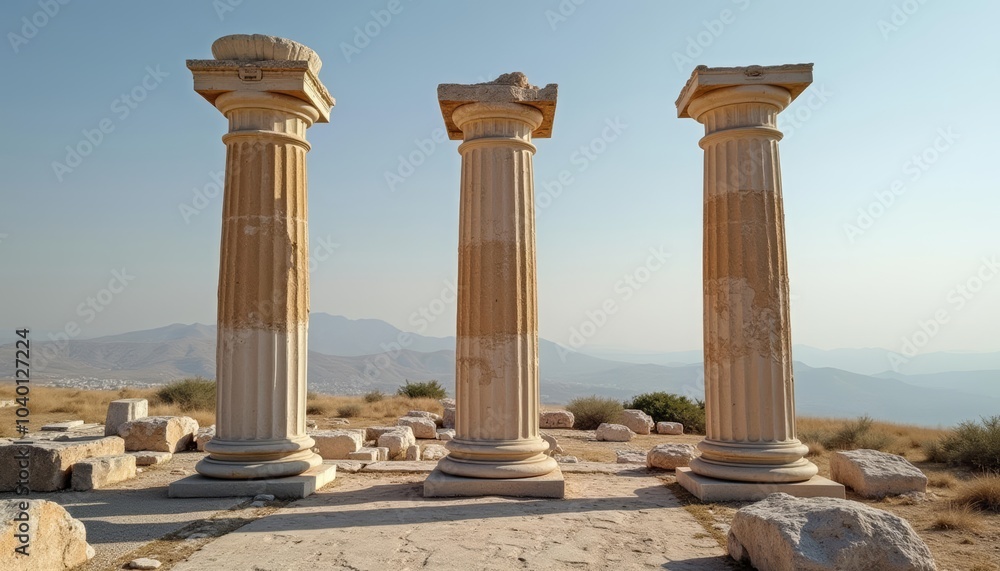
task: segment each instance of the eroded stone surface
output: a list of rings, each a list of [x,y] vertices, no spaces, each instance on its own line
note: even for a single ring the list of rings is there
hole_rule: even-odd
[[[622,417],[621,424],[626,426],[636,434],[647,435],[651,433],[655,425],[653,421],[652,417],[640,410],[634,409],[627,409],[622,412]]]
[[[85,459],[100,456],[120,455],[125,453],[125,444],[123,439],[117,436],[105,437],[100,436],[66,441],[38,441],[28,445],[9,444],[5,446],[0,446],[0,466],[5,467],[0,472],[0,491],[14,491],[17,486],[17,471],[5,468],[17,465],[17,457],[24,453],[29,455],[30,469],[29,483],[31,491],[46,492],[55,491],[69,487],[70,483],[72,465]]]
[[[624,425],[607,423],[602,423],[595,432],[596,440],[600,441],[623,442],[628,442],[635,436],[634,432]]]
[[[93,556],[86,541],[86,531],[83,523],[72,517],[59,503],[43,500],[6,499],[0,501],[0,551],[0,569],[7,571],[56,571],[67,570],[85,563]],[[27,513],[29,525],[28,537],[35,539],[30,542],[29,556],[25,556],[15,552],[15,547],[22,545],[14,536],[23,532],[18,530],[19,522],[14,520],[22,511]]]
[[[72,465],[71,488],[77,491],[84,491],[105,488],[122,481],[134,478],[136,474],[136,457],[129,454],[112,456],[104,456],[85,459]]]
[[[147,399],[139,398],[133,398],[129,399],[119,399],[112,401],[109,405],[106,413],[105,426],[105,436],[117,435],[121,426],[130,421],[145,418],[148,414],[148,403]]]
[[[656,433],[664,435],[682,435],[684,432],[683,424],[674,422],[658,422],[656,425]]]
[[[911,493],[925,493],[928,479],[922,471],[903,457],[874,450],[857,450],[833,452],[830,457],[831,479],[849,487],[861,496],[874,498]]]
[[[356,452],[362,448],[364,436],[362,430],[324,430],[309,432],[309,436],[315,441],[315,450],[324,460],[331,460],[348,459],[350,454]]]
[[[410,427],[416,439],[437,439],[437,426],[434,419],[427,417],[420,417],[408,416],[397,419],[397,425]]]
[[[125,448],[129,451],[138,451],[142,450],[159,451],[174,453],[185,450],[192,441],[198,430],[198,423],[194,419],[184,416],[153,416],[127,422],[120,427],[119,434],[125,441]]]
[[[679,467],[687,467],[693,459],[697,457],[697,450],[694,445],[686,444],[662,444],[656,446],[646,454],[646,462],[648,467],[666,470],[674,470]]]
[[[407,427],[399,427],[407,430],[399,430],[385,433],[378,437],[378,446],[387,449],[389,459],[403,459],[408,448],[416,444],[416,440],[413,435],[412,431]]]
[[[777,571],[838,571],[842,570],[915,571],[936,571],[936,566],[929,549],[906,521],[890,513],[853,501],[829,498],[795,498],[786,494],[772,494],[762,501],[742,508],[736,513],[728,535],[729,554],[738,561],[749,561],[755,568]]]
[[[561,428],[572,429],[574,422],[574,414],[568,411],[543,411],[540,415],[540,428],[544,429],[549,428]]]

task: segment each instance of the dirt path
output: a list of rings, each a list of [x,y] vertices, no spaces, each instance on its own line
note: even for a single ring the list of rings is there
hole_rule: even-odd
[[[732,569],[720,548],[659,479],[649,474],[626,475],[566,474],[567,496],[565,500],[523,500],[491,497],[468,499],[424,499],[421,494],[423,475],[370,475],[361,473],[339,475],[336,481],[322,491],[215,540],[173,567],[172,571],[197,571],[220,568],[271,571],[298,569],[334,570],[479,569],[666,569],[674,571],[710,571]]]

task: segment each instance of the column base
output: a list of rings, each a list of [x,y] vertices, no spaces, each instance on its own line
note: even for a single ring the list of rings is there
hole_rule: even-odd
[[[828,497],[846,499],[845,486],[820,476],[814,476],[807,481],[791,483],[754,483],[716,479],[697,474],[690,467],[677,468],[675,473],[677,482],[689,492],[703,502],[748,501],[758,501],[773,493],[784,493],[797,497]]]
[[[562,499],[565,495],[565,482],[561,471],[558,466],[546,475],[523,478],[473,478],[457,476],[446,473],[438,467],[426,478],[423,488],[423,497],[466,497],[501,496]]]
[[[206,444],[205,449],[210,454],[197,463],[195,467],[198,473],[206,477],[227,480],[246,480],[289,477],[301,474],[323,463],[322,457],[312,451],[313,440],[305,436],[302,443],[294,440],[270,441],[223,441],[214,439]]]
[[[260,494],[270,494],[280,499],[298,499],[305,498],[335,479],[337,466],[333,463],[323,463],[297,476],[252,480],[226,480],[210,478],[200,475],[192,475],[171,483],[168,488],[168,495],[172,498],[197,498],[254,496]]]
[[[455,476],[471,478],[499,479],[526,478],[545,476],[558,468],[557,462],[545,453],[550,445],[541,438],[518,440],[472,441],[457,438],[445,443],[450,455],[441,459],[438,465],[443,472]]]

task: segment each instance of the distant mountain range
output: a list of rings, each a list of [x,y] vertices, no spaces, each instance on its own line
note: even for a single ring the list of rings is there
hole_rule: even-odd
[[[1000,354],[986,353],[964,355],[960,353],[938,353],[915,357],[909,362],[922,374],[901,374],[879,366],[878,349],[825,351],[797,345],[794,349],[797,409],[800,415],[854,417],[865,413],[884,420],[931,425],[951,425],[964,420],[1000,413]],[[454,392],[454,337],[432,337],[403,332],[388,323],[374,319],[354,319],[319,313],[310,315],[309,344],[309,390],[337,394],[358,394],[375,389],[392,392],[407,380],[437,380]],[[32,342],[32,378],[66,385],[93,388],[112,388],[131,385],[156,385],[191,376],[214,377],[216,327],[202,324],[175,324],[164,327],[87,340],[73,340],[59,345],[39,339]],[[642,392],[665,391],[703,399],[701,351],[653,354],[605,353],[589,355],[567,349],[543,339],[539,341],[542,402],[563,404],[575,397],[595,394],[624,400]],[[14,344],[0,345],[0,379],[13,377]],[[875,376],[844,369],[849,367],[875,372]],[[934,370],[946,366],[954,367],[953,371]],[[984,366],[983,370],[968,370],[974,366]]]

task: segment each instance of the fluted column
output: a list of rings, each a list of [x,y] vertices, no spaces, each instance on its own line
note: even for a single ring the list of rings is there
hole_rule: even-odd
[[[216,436],[204,448],[210,454],[195,466],[205,476],[230,479],[255,479],[298,475],[323,462],[311,449],[315,443],[305,432],[307,341],[309,300],[306,155],[310,147],[305,137],[307,128],[318,120],[326,121],[333,101],[316,76],[321,63],[315,53],[300,44],[279,38],[243,35],[220,38],[212,47],[217,60],[188,62],[195,76],[195,88],[229,119],[229,133],[222,137],[227,149],[218,299],[217,392]]]
[[[811,64],[792,66],[696,69],[678,101],[679,116],[694,118],[706,127],[700,145],[704,150],[704,355],[707,425],[707,437],[698,445],[703,455],[691,463],[691,470],[699,475],[726,480],[772,483],[809,481],[817,472],[817,467],[804,458],[808,450],[796,437],[794,395],[789,314],[789,294],[778,143],[782,136],[777,127],[777,116],[811,81]]]
[[[532,135],[548,136],[555,104],[555,85],[540,90],[529,85],[523,74],[508,74],[491,83],[474,86],[440,86],[439,97],[451,137],[465,139],[458,149],[462,157],[456,361],[456,438],[445,444],[451,453],[438,464],[441,471],[451,475],[475,478],[525,478],[549,474],[558,467],[546,453],[548,445],[539,435],[538,339],[534,204],[532,158],[535,151]],[[464,99],[455,97],[456,90],[469,96]]]

